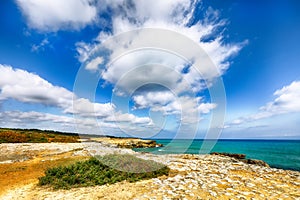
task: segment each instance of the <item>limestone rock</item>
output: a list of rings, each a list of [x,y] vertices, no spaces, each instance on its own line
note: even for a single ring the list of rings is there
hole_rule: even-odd
[[[209,153],[212,155],[218,155],[232,157],[238,159],[245,159],[246,157],[246,155],[245,154],[241,154],[229,153],[223,153],[225,152],[220,153],[216,152]]]
[[[255,164],[256,165],[265,167],[269,167],[269,165],[265,162],[261,160],[253,159],[243,159],[245,160],[240,160],[248,164]]]

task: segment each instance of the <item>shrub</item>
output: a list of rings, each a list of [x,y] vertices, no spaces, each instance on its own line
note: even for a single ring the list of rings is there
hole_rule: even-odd
[[[166,175],[170,172],[168,167],[153,161],[144,160],[128,154],[123,155],[119,154],[112,154],[101,157],[91,158],[86,161],[78,162],[69,166],[61,167],[57,167],[46,170],[45,176],[39,178],[39,185],[47,185],[51,186],[55,189],[69,189],[75,187],[93,186],[98,185],[111,184],[125,180],[131,182],[158,177],[159,176]],[[141,173],[134,173],[139,172]]]
[[[58,142],[78,142],[79,136],[77,135],[65,133],[57,132],[46,131],[31,129],[26,130],[24,129],[6,129],[0,128],[0,143],[23,143],[27,142],[32,143],[37,143]]]

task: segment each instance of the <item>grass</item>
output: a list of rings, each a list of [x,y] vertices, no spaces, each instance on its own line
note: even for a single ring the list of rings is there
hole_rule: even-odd
[[[73,165],[57,167],[46,170],[45,176],[39,178],[39,186],[47,185],[51,186],[55,189],[68,189],[76,187],[82,187],[100,185],[108,184],[112,184],[126,180],[130,182],[134,182],[147,179],[153,178],[164,175],[168,175],[170,169],[168,167],[156,162],[144,160],[128,154],[123,155],[119,154],[112,154],[101,157],[91,158],[86,161],[77,162]]]
[[[32,183],[36,184],[36,180],[40,177],[44,175],[45,170],[51,167],[51,168],[59,166],[68,166],[77,162],[80,160],[83,161],[89,159],[89,158],[78,156],[69,156],[72,154],[68,152],[68,153],[61,154],[54,157],[49,157],[55,159],[50,159],[42,157],[41,159],[45,159],[45,162],[40,162],[40,157],[32,160],[28,160],[23,162],[16,162],[10,163],[0,164],[0,195],[6,193],[6,191]]]
[[[0,128],[0,143],[40,143],[59,142],[63,142],[67,143],[74,142],[78,142],[79,136],[75,134],[57,132],[53,131],[46,131],[35,129],[16,129]]]

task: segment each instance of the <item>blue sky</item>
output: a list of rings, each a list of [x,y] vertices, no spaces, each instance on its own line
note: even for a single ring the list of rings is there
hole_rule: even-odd
[[[17,0],[0,2],[0,127],[32,128],[49,129],[64,131],[125,136],[183,138],[270,138],[291,139],[300,138],[300,73],[299,61],[300,49],[300,3],[296,0],[283,1],[208,1],[172,0],[158,1],[112,1],[105,0],[96,2],[87,0],[70,3],[59,1]]]

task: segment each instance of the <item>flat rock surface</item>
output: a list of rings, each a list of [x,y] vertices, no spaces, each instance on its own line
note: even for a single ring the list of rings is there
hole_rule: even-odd
[[[111,145],[122,148],[140,148],[157,147],[162,145],[156,143],[156,141],[152,140],[147,140],[136,138],[117,138],[105,137],[102,137],[98,138],[90,138],[91,141],[101,142],[102,144]]]
[[[80,143],[60,144],[62,143],[39,144],[0,144],[1,157],[0,172],[1,178],[8,174],[12,176],[25,170],[29,169],[31,165],[36,164],[36,170],[40,169],[43,163],[49,162],[46,166],[50,166],[53,162],[65,159],[84,159],[91,155],[103,155],[109,153],[125,153],[134,154],[139,157],[146,159],[154,160],[168,165],[171,169],[170,175],[134,183],[122,182],[111,185],[107,185],[92,187],[75,188],[70,190],[54,190],[48,187],[41,187],[37,186],[37,177],[42,176],[42,171],[29,179],[26,182],[16,179],[16,182],[6,183],[6,187],[0,184],[2,191],[0,194],[0,199],[112,199],[300,199],[300,172],[272,168],[248,164],[240,161],[233,158],[215,155],[157,155],[137,153],[129,149],[114,148],[97,143],[90,142],[84,144]],[[10,172],[6,170],[11,167],[16,170],[16,165],[24,166],[18,170]],[[28,159],[21,159],[25,157]]]

